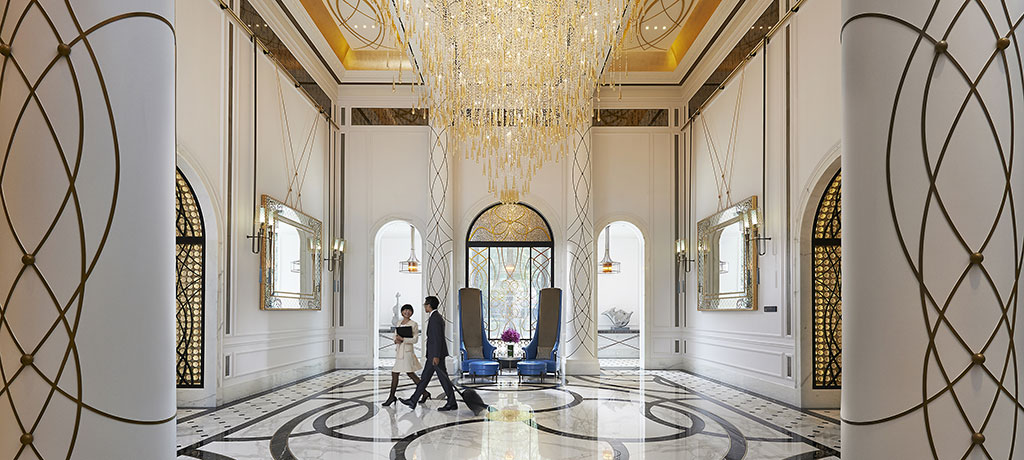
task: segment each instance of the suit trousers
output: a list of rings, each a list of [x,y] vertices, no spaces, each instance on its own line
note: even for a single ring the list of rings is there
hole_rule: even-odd
[[[419,401],[436,370],[439,382],[447,397],[447,405],[456,405],[456,398],[452,383],[448,375],[446,368],[445,358],[440,358],[439,363],[435,366],[432,358],[426,358],[420,381],[410,399],[413,401]]]

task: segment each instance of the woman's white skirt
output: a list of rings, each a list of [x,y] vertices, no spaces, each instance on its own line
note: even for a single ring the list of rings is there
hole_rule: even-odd
[[[423,368],[415,353],[414,345],[410,343],[408,344],[403,343],[398,345],[397,346],[395,363],[391,372],[400,373],[417,372]]]

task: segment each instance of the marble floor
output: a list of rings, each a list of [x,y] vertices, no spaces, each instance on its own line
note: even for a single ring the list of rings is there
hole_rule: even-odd
[[[839,458],[840,446],[837,411],[805,411],[689,373],[674,371],[606,371],[600,376],[577,376],[519,385],[515,376],[502,376],[497,383],[462,379],[458,385],[476,389],[491,409],[477,417],[461,403],[458,412],[438,412],[444,400],[431,400],[413,410],[399,404],[386,408],[379,406],[389,393],[390,373],[373,370],[337,370],[214,409],[180,409],[177,422],[178,459],[238,460],[259,459],[412,459],[549,460],[574,459],[800,459]],[[411,395],[410,381],[402,378],[399,396]],[[435,396],[443,392],[435,382],[429,389]]]

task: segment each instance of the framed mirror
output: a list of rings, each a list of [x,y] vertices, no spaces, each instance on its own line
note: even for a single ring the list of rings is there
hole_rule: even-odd
[[[322,222],[268,196],[262,195],[261,219],[265,230],[261,245],[261,294],[260,309],[265,310],[318,310],[322,308],[321,300],[322,266],[323,261],[321,236]]]
[[[697,226],[698,238],[698,311],[718,311],[757,310],[757,284],[758,262],[756,242],[758,226],[756,196],[742,201],[731,207],[699,221]]]

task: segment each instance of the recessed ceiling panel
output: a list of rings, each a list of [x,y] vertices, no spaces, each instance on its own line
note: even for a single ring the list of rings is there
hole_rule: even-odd
[[[411,69],[403,49],[398,49],[398,43],[387,25],[376,1],[372,0],[300,0],[347,70],[368,70],[373,71]],[[722,0],[646,0],[643,5],[643,13],[636,30],[627,31],[625,46],[629,71],[652,72],[673,72]],[[618,71],[624,70],[615,67],[609,70]]]
[[[396,50],[396,39],[388,33],[389,28],[383,26],[383,18],[374,0],[319,0],[324,2],[330,12],[332,17],[353,50]]]

